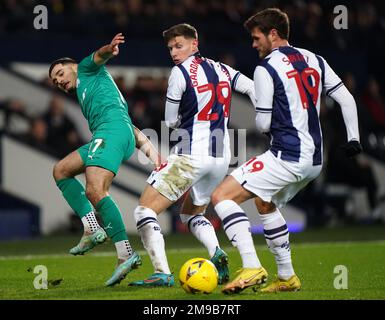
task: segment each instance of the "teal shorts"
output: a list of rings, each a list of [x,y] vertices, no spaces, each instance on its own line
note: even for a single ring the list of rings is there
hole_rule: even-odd
[[[78,151],[86,167],[89,166],[96,166],[101,167],[110,171],[116,175],[122,162],[131,157],[135,149],[135,138],[133,126],[129,123],[123,123],[119,122],[117,123],[113,123],[103,126],[103,128],[94,132],[92,139],[89,143],[84,145],[78,149]]]

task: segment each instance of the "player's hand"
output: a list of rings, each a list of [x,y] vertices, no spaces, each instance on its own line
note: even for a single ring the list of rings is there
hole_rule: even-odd
[[[165,159],[159,154],[157,158],[157,161],[154,163],[155,169],[159,167],[164,163],[166,162],[166,159]]]
[[[119,44],[125,43],[123,34],[122,33],[118,33],[112,40],[110,44],[113,56],[117,56],[119,53]]]
[[[342,148],[344,150],[345,154],[348,158],[351,158],[357,155],[363,151],[362,147],[359,141],[353,140],[352,140],[343,145]]]

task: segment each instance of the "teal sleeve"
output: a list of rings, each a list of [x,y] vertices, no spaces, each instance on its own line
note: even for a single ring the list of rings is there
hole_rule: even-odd
[[[95,52],[92,53],[92,54],[86,57],[79,63],[78,68],[78,72],[81,73],[97,73],[103,65],[97,65],[94,61],[94,56]]]

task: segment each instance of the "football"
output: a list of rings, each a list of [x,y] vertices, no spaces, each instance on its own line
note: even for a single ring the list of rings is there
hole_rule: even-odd
[[[208,294],[212,292],[217,287],[218,283],[218,272],[216,268],[212,262],[206,259],[202,258],[194,258],[185,262],[181,268],[179,274],[179,278],[180,284],[184,290],[188,293],[203,293]]]

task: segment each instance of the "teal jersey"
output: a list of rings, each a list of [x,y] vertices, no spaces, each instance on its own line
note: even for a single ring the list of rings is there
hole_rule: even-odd
[[[79,103],[83,113],[89,124],[90,131],[93,133],[99,129],[103,129],[111,123],[117,121],[131,124],[131,120],[128,114],[128,107],[127,103],[104,65],[98,65],[93,61],[94,53],[83,59],[78,65],[76,90]]]

